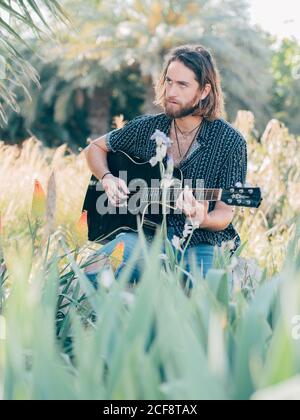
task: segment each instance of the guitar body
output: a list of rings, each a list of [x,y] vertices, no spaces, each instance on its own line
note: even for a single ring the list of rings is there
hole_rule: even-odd
[[[138,225],[137,218],[142,216],[142,211],[137,214],[132,214],[125,208],[114,207],[109,202],[101,183],[92,175],[83,205],[83,210],[87,210],[88,232],[88,239],[91,241],[103,242],[103,238],[110,241],[117,234],[123,231],[138,231]],[[108,167],[111,173],[115,176],[124,179],[126,185],[130,185],[130,182],[134,180],[142,180],[144,187],[151,187],[153,179],[161,181],[161,177],[159,165],[152,167],[150,163],[138,158],[132,158],[123,152],[111,152],[107,154]],[[143,229],[145,233],[154,234],[156,229],[162,222],[162,206],[159,204],[159,214],[149,214],[144,217]],[[182,172],[175,168],[173,175],[182,184]],[[99,209],[101,203],[112,210],[104,214]],[[139,191],[138,185],[133,192],[134,193]]]

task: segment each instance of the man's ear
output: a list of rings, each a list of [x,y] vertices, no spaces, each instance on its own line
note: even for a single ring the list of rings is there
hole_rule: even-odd
[[[202,92],[201,100],[203,100],[208,96],[211,91],[211,86],[210,84],[206,84]]]

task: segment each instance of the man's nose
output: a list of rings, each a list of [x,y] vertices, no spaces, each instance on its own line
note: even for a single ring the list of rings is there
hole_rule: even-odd
[[[168,87],[168,91],[167,91],[169,99],[169,100],[173,101],[172,100],[176,101],[177,96],[178,92],[177,94],[177,88],[173,83],[173,85]]]

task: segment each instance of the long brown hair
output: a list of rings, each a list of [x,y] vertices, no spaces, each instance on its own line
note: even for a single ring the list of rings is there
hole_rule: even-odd
[[[199,103],[199,109],[195,111],[193,115],[200,116],[209,120],[214,120],[223,116],[224,112],[224,98],[221,86],[220,75],[212,55],[207,49],[200,45],[195,46],[191,45],[185,45],[172,49],[165,59],[165,65],[155,88],[156,97],[155,104],[164,108],[164,103],[166,90],[165,85],[165,81],[168,69],[170,64],[175,61],[179,61],[194,72],[201,89],[207,84],[211,84],[211,90],[207,97]]]

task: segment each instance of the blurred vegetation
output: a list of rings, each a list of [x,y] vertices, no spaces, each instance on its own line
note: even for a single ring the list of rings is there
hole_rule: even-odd
[[[300,134],[299,114],[300,110],[300,44],[295,40],[285,38],[277,49],[273,57],[272,68],[274,76],[273,93],[272,105],[274,110],[274,116],[288,126],[291,132]]]
[[[162,111],[153,105],[154,95],[153,86],[163,65],[163,58],[172,47],[187,43],[200,43],[211,49],[220,69],[226,101],[226,117],[232,122],[239,109],[251,110],[255,115],[257,137],[261,134],[265,126],[275,113],[280,117],[288,102],[289,90],[293,90],[292,80],[296,70],[282,64],[285,54],[275,48],[276,40],[249,24],[249,16],[246,0],[192,1],[168,1],[163,3],[152,1],[92,1],[88,2],[65,0],[61,3],[69,14],[73,25],[72,30],[62,28],[55,33],[60,42],[36,40],[32,38],[31,43],[38,56],[24,50],[25,55],[41,75],[41,88],[31,86],[32,103],[17,88],[16,95],[21,105],[21,114],[8,111],[9,124],[0,131],[0,138],[11,143],[18,142],[33,134],[50,146],[56,146],[66,142],[73,147],[85,145],[87,137],[96,137],[110,130],[114,115],[123,114],[126,120],[143,113],[154,113]],[[296,116],[299,104],[295,93],[295,99],[291,105]],[[291,132],[299,133],[300,129],[294,119]],[[288,74],[291,82],[282,82]],[[286,111],[285,122],[290,123],[286,117],[292,114]]]
[[[60,24],[64,25],[69,23],[69,19],[57,0],[2,0],[0,4],[0,113],[0,123],[7,122],[7,108],[14,111],[19,111],[19,106],[18,99],[14,91],[14,87],[19,87],[30,99],[30,94],[28,88],[28,84],[32,82],[39,86],[38,73],[28,59],[27,61],[22,52],[22,48],[26,47],[33,54],[35,53],[32,47],[30,39],[33,37],[36,39],[50,39],[55,37],[55,28]],[[51,17],[51,23],[47,18]]]
[[[290,244],[290,251],[283,271],[273,279],[260,284],[254,297],[249,299],[239,287],[231,287],[230,270],[225,263],[210,271],[207,283],[199,279],[189,298],[181,286],[180,275],[172,273],[166,262],[166,268],[161,268],[159,256],[160,240],[159,236],[151,253],[146,254],[145,271],[140,283],[133,288],[127,288],[127,273],[116,283],[113,271],[103,271],[99,277],[100,289],[96,293],[83,274],[84,262],[81,256],[70,251],[61,236],[52,237],[49,248],[39,248],[39,241],[34,246],[22,241],[17,252],[10,251],[8,263],[12,285],[9,297],[5,298],[1,314],[0,359],[0,399],[24,399],[47,400],[81,399],[92,400],[167,399],[228,400],[299,399],[300,341],[296,339],[295,315],[300,313],[299,271],[300,257],[294,241]],[[19,269],[13,262],[19,260]],[[6,279],[3,286],[9,287]]]
[[[89,126],[89,120],[99,127],[99,110],[93,115],[91,102],[99,101],[101,107],[103,97],[107,108],[104,113],[110,116],[109,126],[113,126],[113,116],[126,113],[128,119],[136,117],[136,110],[140,110],[143,103],[143,87],[139,80],[139,70],[135,68],[124,68],[121,72],[110,74],[110,94],[106,97],[101,87],[96,87],[91,90],[78,87],[72,88],[72,84],[61,77],[57,64],[53,63],[43,64],[39,61],[35,63],[39,73],[41,88],[33,87],[31,92],[32,98],[30,105],[20,89],[17,97],[20,105],[19,115],[13,112],[8,113],[8,125],[2,128],[2,138],[6,139],[6,143],[13,144],[33,135],[42,140],[44,144],[50,147],[56,147],[65,142],[76,151],[76,146],[85,146],[87,138],[92,135]]]

